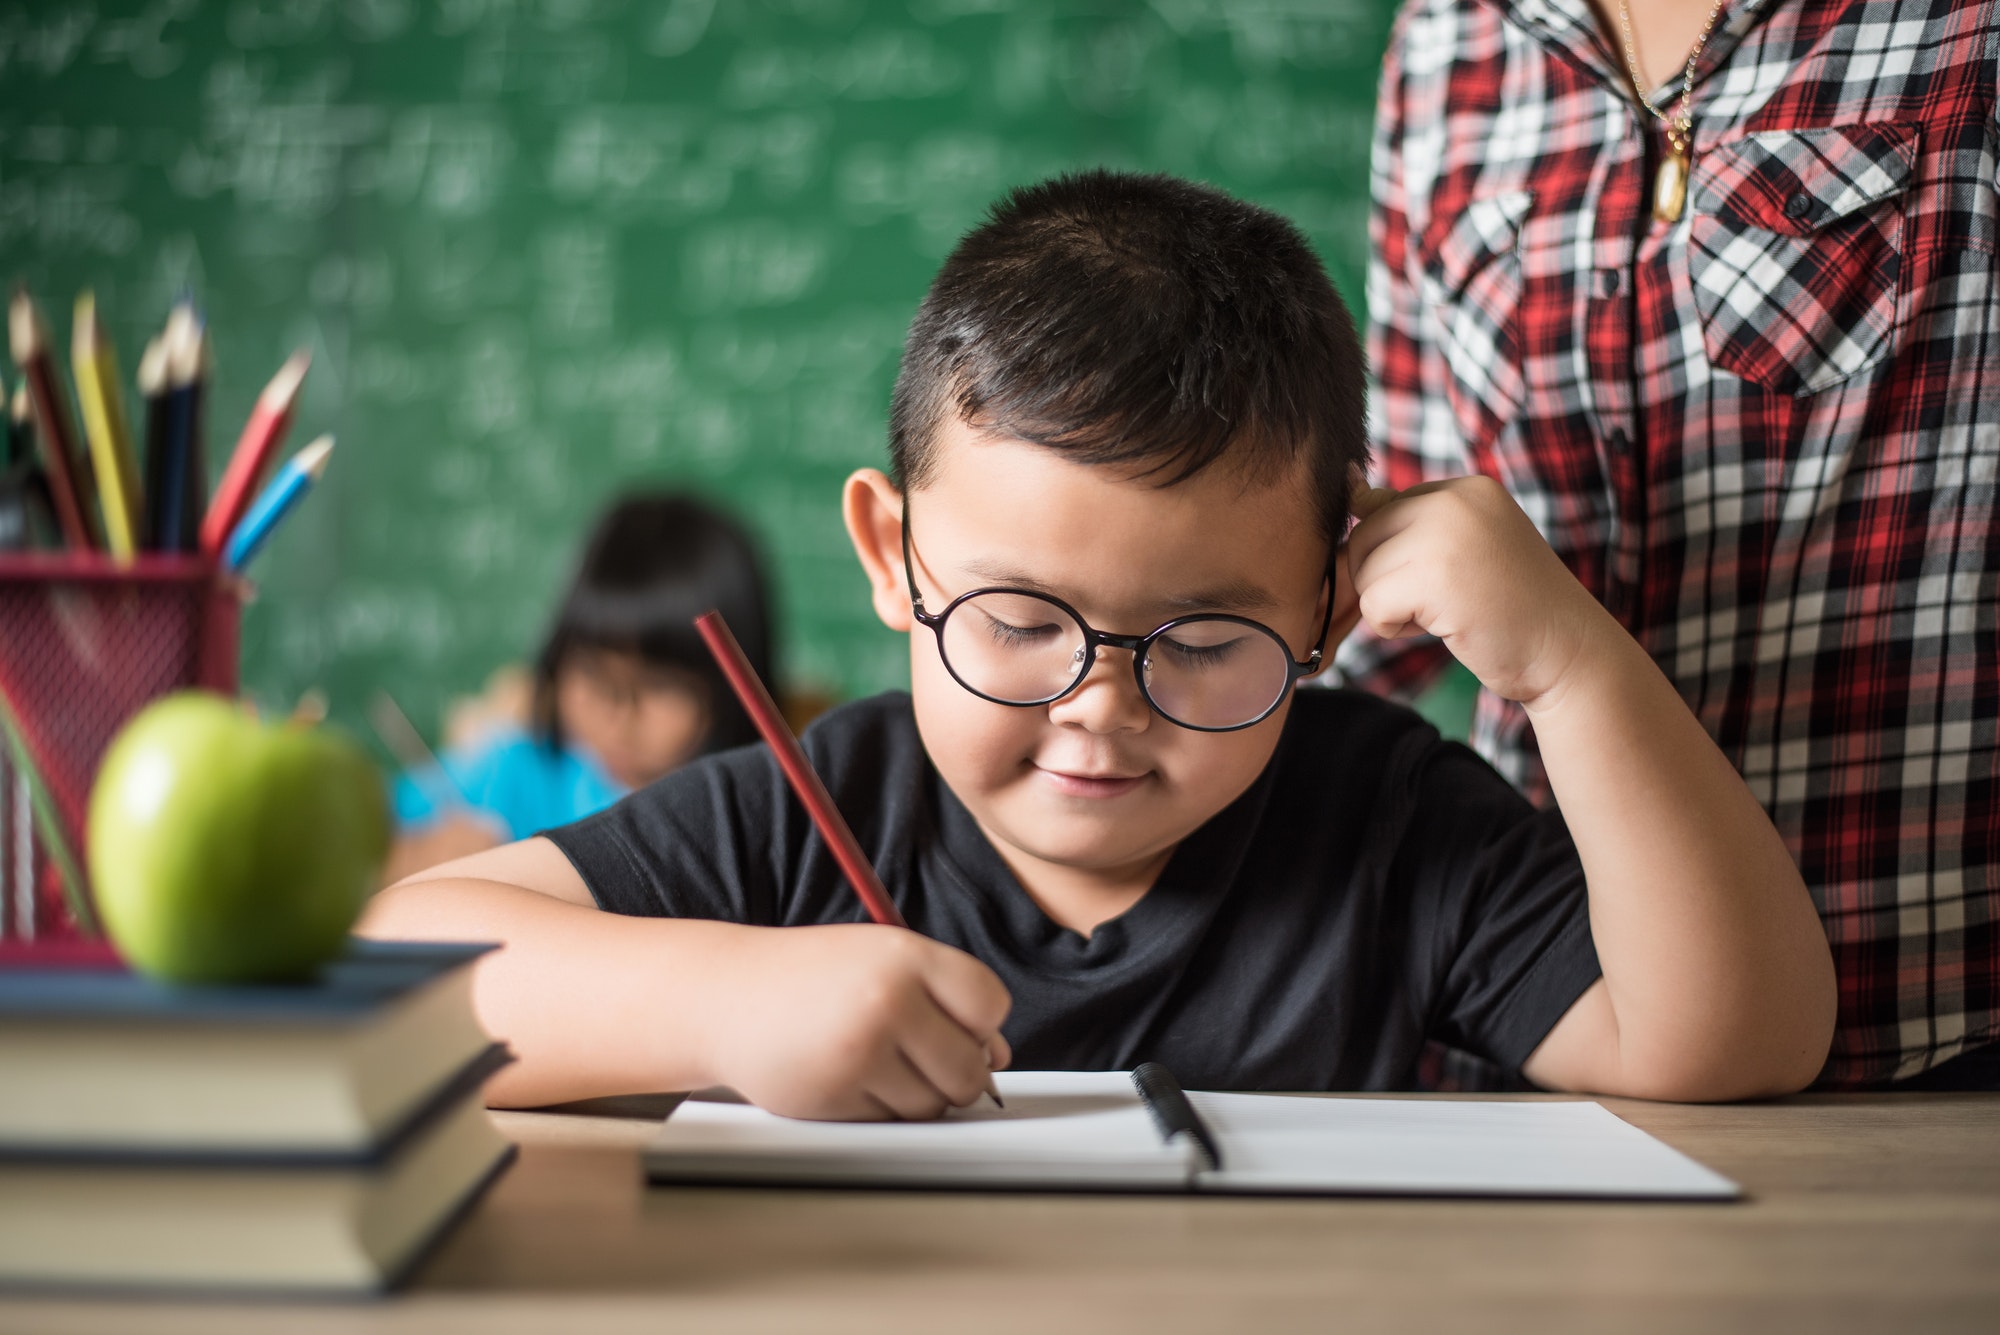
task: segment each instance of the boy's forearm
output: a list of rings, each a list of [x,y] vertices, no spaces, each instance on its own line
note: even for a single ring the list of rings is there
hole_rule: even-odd
[[[492,1036],[509,1044],[518,1059],[487,1085],[488,1102],[496,1106],[531,1106],[617,1093],[697,1088],[714,1084],[702,1039],[704,1009],[715,994],[710,973],[743,927],[718,922],[640,918],[610,914],[498,881],[444,879],[399,884],[376,896],[358,930],[370,937],[499,941],[504,946],[477,965],[475,1003],[481,1022]]]
[[[1590,1080],[1605,1091],[1674,1099],[1722,1099],[1784,1092],[1806,1084],[1822,1065],[1832,1030],[1835,996],[1831,959],[1817,914],[1793,860],[1745,784],[1641,647],[1606,615],[1559,687],[1529,707],[1542,757],[1588,878],[1591,924],[1615,1026],[1617,1056]]]

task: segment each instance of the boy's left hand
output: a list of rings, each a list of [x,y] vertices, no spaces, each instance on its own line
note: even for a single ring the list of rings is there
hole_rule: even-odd
[[[1362,619],[1376,635],[1389,640],[1424,633],[1435,635],[1493,693],[1531,706],[1557,687],[1610,617],[1571,574],[1505,489],[1488,477],[1470,476],[1422,484],[1399,493],[1382,487],[1358,490],[1353,506],[1358,519],[1345,544],[1343,558]]]

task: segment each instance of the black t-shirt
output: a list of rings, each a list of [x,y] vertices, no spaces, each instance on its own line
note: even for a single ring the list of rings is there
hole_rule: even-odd
[[[1578,856],[1558,814],[1537,812],[1486,764],[1403,708],[1355,691],[1299,691],[1270,764],[1246,792],[1179,845],[1154,887],[1133,907],[1084,938],[1041,912],[928,761],[906,694],[881,695],[831,711],[804,734],[804,747],[912,928],[982,959],[1007,985],[1015,1004],[1004,1029],[1018,1069],[1122,1069],[1161,1060],[1190,1088],[1311,1090],[1410,1089],[1422,1044],[1430,1037],[1516,1069],[1598,974]],[[759,745],[711,756],[678,770],[600,814],[547,834],[574,864],[602,909],[622,914],[708,918],[771,926],[866,921],[864,912],[767,749]]]

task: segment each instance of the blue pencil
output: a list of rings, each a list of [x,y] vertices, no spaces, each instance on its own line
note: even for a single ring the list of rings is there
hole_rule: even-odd
[[[332,435],[323,435],[290,458],[256,499],[229,537],[224,558],[225,568],[239,571],[258,551],[273,531],[298,504],[324,471],[334,445]]]

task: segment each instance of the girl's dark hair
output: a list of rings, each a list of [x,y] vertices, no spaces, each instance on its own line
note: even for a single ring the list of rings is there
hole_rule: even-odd
[[[946,259],[910,327],[891,406],[891,469],[906,490],[928,480],[937,430],[951,413],[977,429],[1001,432],[1055,450],[1081,463],[1119,466],[1170,487],[1226,456],[1254,476],[1274,476],[1303,461],[1325,538],[1336,543],[1347,528],[1349,468],[1367,459],[1363,354],[1352,319],[1305,236],[1281,216],[1207,186],[1168,176],[1092,170],[1011,191]]]
[[[535,734],[550,747],[563,745],[562,725],[556,706],[556,679],[566,657],[579,647],[630,653],[655,666],[689,673],[706,692],[710,725],[702,747],[704,754],[755,741],[755,731],[691,622],[710,607],[720,609],[759,675],[775,686],[769,602],[754,545],[740,524],[704,502],[682,493],[642,493],[623,496],[601,515],[587,538],[576,570],[535,663],[532,723]]]

